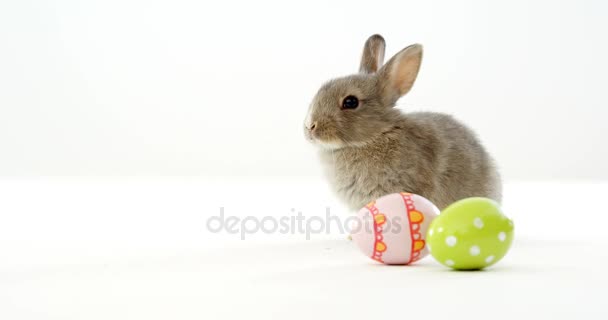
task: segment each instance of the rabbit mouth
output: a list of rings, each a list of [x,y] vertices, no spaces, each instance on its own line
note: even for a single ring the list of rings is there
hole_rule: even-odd
[[[345,146],[344,142],[338,139],[326,139],[319,137],[313,133],[314,134],[310,134],[308,140],[314,145],[322,149],[329,150],[342,149],[340,148],[346,147]]]
[[[337,139],[326,139],[322,137],[320,137],[318,133],[314,132],[311,132],[305,128],[304,132],[306,139],[307,140],[314,145],[319,147],[323,149],[338,149],[342,147],[343,147],[343,143]]]
[[[344,146],[341,142],[337,141],[322,141],[317,139],[313,139],[312,142],[317,146],[322,149],[327,150],[334,150],[343,148]]]

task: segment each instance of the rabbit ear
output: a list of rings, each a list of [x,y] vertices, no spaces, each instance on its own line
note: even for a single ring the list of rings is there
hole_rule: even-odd
[[[381,35],[375,34],[368,38],[365,43],[362,55],[360,66],[360,72],[365,73],[376,73],[381,66],[384,60],[385,46],[385,41]]]
[[[384,95],[391,103],[395,103],[399,98],[407,93],[412,87],[416,79],[421,63],[423,51],[423,46],[419,44],[415,44],[407,47],[398,53],[388,61],[386,65],[378,72],[383,85]]]

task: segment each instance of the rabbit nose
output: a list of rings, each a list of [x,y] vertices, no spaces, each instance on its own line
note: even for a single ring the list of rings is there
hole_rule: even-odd
[[[311,132],[315,131],[314,130],[317,126],[317,122],[313,122],[308,129]]]

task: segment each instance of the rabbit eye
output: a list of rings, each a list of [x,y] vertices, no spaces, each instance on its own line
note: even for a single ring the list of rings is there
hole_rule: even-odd
[[[343,109],[354,109],[358,107],[359,103],[359,101],[357,97],[350,95],[351,96],[347,96],[343,101],[342,106]]]

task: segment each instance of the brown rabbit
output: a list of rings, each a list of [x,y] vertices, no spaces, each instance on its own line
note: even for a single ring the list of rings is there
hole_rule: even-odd
[[[385,40],[379,35],[373,35],[365,43],[359,73],[329,81],[321,87],[310,106],[304,129],[306,137],[319,147],[320,156],[331,184],[339,196],[353,210],[359,209],[370,201],[386,194],[405,191],[425,196],[441,209],[460,199],[476,196],[488,197],[501,202],[501,180],[493,161],[470,129],[449,115],[426,112],[404,113],[394,108],[396,101],[410,90],[417,76],[421,62],[423,49],[419,43],[409,46],[399,52],[383,66]]]

